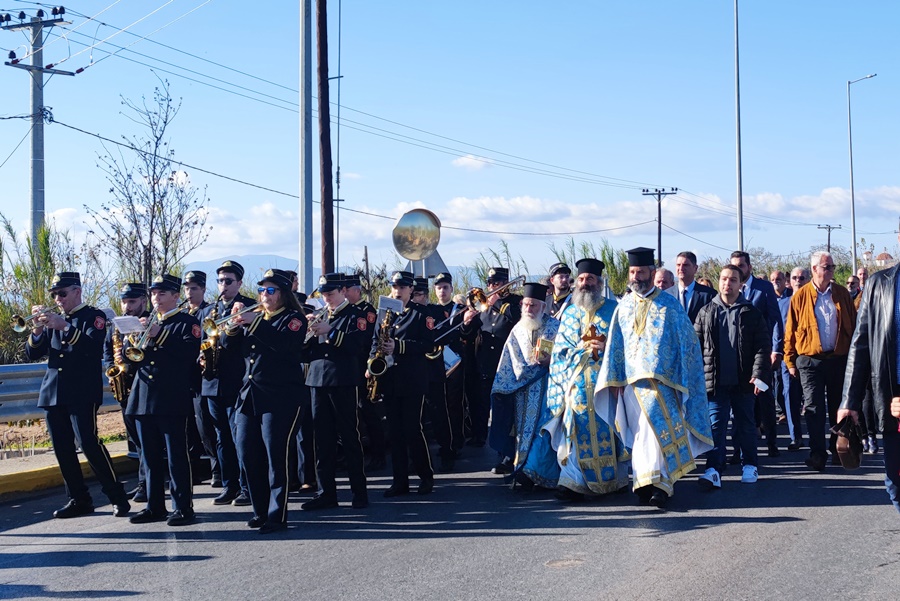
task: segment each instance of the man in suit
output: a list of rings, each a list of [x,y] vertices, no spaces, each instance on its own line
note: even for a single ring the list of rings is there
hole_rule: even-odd
[[[713,300],[717,294],[714,289],[694,281],[698,267],[696,255],[690,251],[683,251],[677,255],[675,266],[678,289],[678,297],[681,304],[685,309],[693,324],[701,308]]]
[[[743,251],[734,251],[730,257],[730,263],[740,269],[744,279],[742,289],[743,297],[760,311],[766,319],[768,330],[772,338],[772,347],[771,362],[773,370],[778,369],[783,353],[784,323],[778,305],[777,298],[773,285],[767,280],[756,278],[752,275],[752,267],[749,254]],[[771,392],[767,390],[757,395],[757,422],[762,424],[765,430],[769,457],[778,457],[775,400]]]

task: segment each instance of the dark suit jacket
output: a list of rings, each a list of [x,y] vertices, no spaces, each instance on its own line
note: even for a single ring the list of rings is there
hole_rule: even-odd
[[[772,338],[772,352],[783,353],[784,324],[778,304],[773,285],[768,281],[753,276],[750,287],[742,291],[744,298],[760,311],[766,319],[767,325]]]
[[[696,322],[696,318],[701,309],[714,299],[717,295],[716,290],[712,288],[699,283],[695,282],[693,286],[693,290],[688,303],[687,313],[692,323]]]

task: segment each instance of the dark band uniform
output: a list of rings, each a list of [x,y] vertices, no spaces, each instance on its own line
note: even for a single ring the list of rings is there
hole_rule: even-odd
[[[272,314],[259,313],[249,326],[228,330],[224,343],[227,348],[238,348],[245,361],[245,375],[235,409],[236,442],[238,453],[245,475],[254,512],[263,532],[284,528],[287,522],[288,470],[287,454],[289,443],[300,410],[296,390],[303,385],[303,375],[299,367],[308,323],[303,313],[286,305]],[[284,298],[291,293],[291,279],[281,270],[269,269],[258,285],[267,281],[279,284]]]
[[[188,521],[193,520],[192,482],[186,437],[188,418],[193,415],[191,384],[196,357],[199,353],[201,327],[197,320],[177,307],[167,313],[158,316],[160,329],[156,336],[147,342],[142,360],[134,363],[137,371],[125,414],[135,417],[147,471],[148,499],[147,513],[141,512],[131,520],[137,522],[162,520],[166,517],[165,500],[166,458],[168,458],[169,488],[173,503],[173,517],[179,513]],[[150,288],[179,293],[181,286],[180,279],[169,274],[155,277]],[[124,349],[131,348],[132,340],[126,339]],[[130,362],[125,354],[125,362]]]
[[[316,470],[318,493],[314,499],[303,505],[303,509],[316,509],[337,506],[337,493],[335,480],[337,444],[340,437],[348,471],[354,506],[360,508],[368,504],[362,445],[358,429],[357,408],[358,385],[364,380],[359,358],[370,339],[372,327],[361,312],[346,300],[333,311],[328,310],[327,322],[332,329],[325,336],[311,338],[308,346],[309,368],[306,380],[312,395],[312,412],[315,436]],[[324,293],[344,287],[343,274],[328,274],[320,278],[319,291]]]
[[[570,303],[573,290],[571,283],[569,288],[563,295],[557,296],[552,285],[549,289],[549,311],[552,316],[558,319],[561,317],[563,311]],[[571,270],[565,262],[558,262],[550,267],[549,275],[551,279],[556,275],[560,273],[571,275]]]
[[[123,420],[129,440],[138,456],[138,489],[143,489],[139,494],[138,501],[146,501],[146,468],[144,464],[139,437],[137,431],[137,426],[133,416],[126,415],[127,400],[136,371],[136,366],[126,361],[123,356],[123,363],[122,367],[125,371],[125,381],[127,382],[126,397],[121,403]],[[104,372],[115,364],[113,336],[115,335],[115,327],[112,322],[108,322],[104,347],[103,366]],[[125,283],[120,291],[120,299],[135,298],[147,297],[146,285],[142,283]],[[145,308],[137,317],[149,317],[149,312]],[[124,341],[126,337],[122,336],[122,347],[124,350]],[[138,494],[137,488],[133,493]]]
[[[446,375],[446,368],[442,354],[429,362],[433,371],[440,369],[445,380],[444,389],[450,429],[450,453],[442,457],[442,469],[451,470],[456,457],[464,444],[465,404],[464,394],[465,386],[465,351],[459,328],[450,330],[462,322],[466,308],[451,301],[444,305],[436,304],[438,323],[447,322],[436,332],[437,346],[447,346],[460,357],[460,362],[449,376]],[[453,284],[450,274],[437,274],[434,284],[445,282]],[[454,319],[446,322],[452,314]]]
[[[96,415],[98,407],[102,404],[103,380],[101,361],[105,337],[106,317],[102,311],[83,303],[62,317],[70,324],[63,331],[45,329],[39,338],[29,335],[25,350],[26,357],[32,362],[48,355],[48,363],[39,394],[38,407],[46,409],[46,423],[65,484],[69,505],[56,513],[57,517],[69,517],[89,512],[93,507],[89,491],[85,483],[76,452],[76,445],[81,448],[100,484],[103,492],[114,506],[122,506],[124,516],[128,511],[124,488],[118,481],[107,451],[96,435]],[[75,272],[61,272],[55,276],[50,290],[80,285],[80,275]]]
[[[217,437],[213,420],[207,403],[201,394],[202,384],[202,371],[198,361],[194,368],[194,375],[192,381],[194,420],[188,422],[188,435],[189,453],[192,463],[192,474],[195,485],[207,479],[207,473],[211,474],[214,480],[221,480],[221,473],[218,466],[217,445]],[[205,272],[193,269],[185,274],[183,284],[194,283],[205,289],[207,280],[207,276]],[[200,321],[202,313],[210,304],[205,300],[201,300],[200,304],[195,307],[188,305],[185,311]],[[209,472],[201,457],[205,454],[209,459]]]
[[[385,468],[385,434],[383,416],[383,403],[370,403],[367,399],[367,390],[366,383],[361,383],[358,390],[359,408],[360,418],[365,426],[368,439],[368,451],[370,458],[367,468],[371,471]],[[377,309],[363,297],[353,306],[366,317],[367,325],[365,346],[359,357],[360,366],[363,373],[368,359],[377,318]],[[348,276],[347,287],[360,286],[361,282],[359,276]]]
[[[245,368],[245,360],[239,348],[225,346],[224,341],[225,335],[219,335],[217,342],[217,363],[214,370],[206,369],[201,381],[201,395],[206,400],[216,433],[216,449],[218,464],[222,479],[223,492],[220,498],[226,502],[235,497],[246,487],[239,465],[233,432],[235,419],[234,413],[238,395],[242,387]],[[252,306],[256,301],[238,293],[231,301],[226,301],[220,297],[212,304],[203,309],[197,317],[201,323],[207,318],[220,319],[231,313],[234,303],[241,303],[245,306]],[[217,273],[224,271],[235,274],[238,279],[243,279],[244,268],[235,261],[226,261],[217,269]],[[207,339],[206,332],[202,333],[203,340]]]
[[[469,402],[469,406],[472,423],[472,437],[475,445],[482,447],[487,438],[490,407],[490,394],[496,372],[502,353],[503,347],[513,327],[521,318],[521,295],[509,294],[494,302],[487,310],[480,313],[466,326],[462,326],[462,335],[474,343],[476,337],[481,336],[475,355],[477,369],[480,379],[480,386],[476,397]],[[488,278],[508,282],[508,269],[495,266],[489,271]]]
[[[421,418],[428,382],[426,353],[432,352],[434,344],[434,317],[427,314],[422,307],[410,302],[395,320],[389,336],[395,343],[393,355],[394,364],[380,378],[380,385],[384,393],[384,402],[392,446],[392,485],[385,495],[390,496],[407,493],[409,489],[409,461],[411,457],[415,471],[421,479],[420,492],[431,492],[433,485],[433,471],[426,441],[422,429]],[[392,284],[413,286],[413,276],[407,272],[396,272],[392,277]],[[381,321],[376,319],[376,327],[369,357],[375,357],[381,332]]]

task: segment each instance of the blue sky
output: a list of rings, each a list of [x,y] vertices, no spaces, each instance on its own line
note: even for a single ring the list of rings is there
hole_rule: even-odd
[[[701,257],[720,256],[736,246],[733,2],[371,2],[344,0],[341,4],[341,193],[346,207],[396,217],[415,205],[432,209],[447,227],[540,234],[623,228],[575,239],[606,238],[618,247],[656,246],[656,223],[625,227],[656,219],[656,201],[640,195],[642,186],[676,186],[683,192],[663,201],[663,248],[666,261],[680,250],[694,250]],[[741,85],[745,246],[761,246],[780,255],[804,250],[826,238],[816,224],[843,225],[832,236],[833,244],[850,245],[846,81],[876,72],[878,77],[852,85],[857,235],[894,254],[900,203],[897,57],[900,6],[890,2],[746,1],[741,3]],[[298,64],[298,2],[262,1],[250,5],[206,0],[84,1],[68,10],[76,32],[47,46],[44,62],[57,62],[116,31],[72,14],[77,11],[122,28],[159,9],[127,30],[141,37],[178,20],[75,77],[55,76],[46,86],[45,101],[58,121],[113,138],[141,131],[121,113],[120,95],[133,99],[151,95],[157,77],[142,62],[248,96],[256,101],[160,71],[184,105],[170,132],[177,159],[288,193],[298,192]],[[235,253],[298,256],[297,201],[189,170],[193,184],[208,187],[214,235],[192,258],[200,261]],[[95,163],[100,141],[54,124],[46,127],[47,209],[59,225],[78,234],[86,229],[83,205],[97,206],[109,188]],[[447,264],[467,264],[502,237],[536,274],[553,262],[547,246],[567,237],[464,232],[446,227],[439,249]],[[391,220],[341,212],[340,263],[360,262],[364,243],[375,261],[395,262],[390,240]],[[27,139],[0,170],[0,209],[24,230],[28,222],[29,147]],[[29,80],[24,70],[0,67],[0,117],[29,113]],[[19,119],[0,121],[0,163],[27,133],[30,126]],[[338,1],[329,2],[331,75],[338,74]],[[94,62],[120,47],[139,40],[126,32],[93,49]],[[0,48],[25,54],[23,34],[0,31]],[[2,10],[33,12],[33,3],[0,0]],[[150,39],[251,75],[258,80],[152,43]],[[90,64],[88,51],[59,65],[73,70]]]

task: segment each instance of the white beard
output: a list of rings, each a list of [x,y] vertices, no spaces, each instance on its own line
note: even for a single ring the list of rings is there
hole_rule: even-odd
[[[532,332],[536,331],[542,326],[543,322],[543,317],[539,316],[535,318],[526,315],[522,315],[519,322],[518,322],[521,327],[527,331]]]

